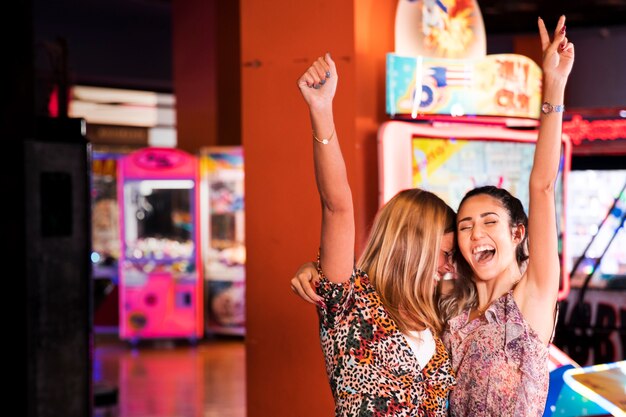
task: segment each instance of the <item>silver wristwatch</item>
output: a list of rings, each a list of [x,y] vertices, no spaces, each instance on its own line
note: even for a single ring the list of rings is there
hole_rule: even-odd
[[[554,112],[562,112],[566,109],[564,105],[554,105],[548,102],[544,102],[541,107],[541,111],[545,114],[548,114]]]

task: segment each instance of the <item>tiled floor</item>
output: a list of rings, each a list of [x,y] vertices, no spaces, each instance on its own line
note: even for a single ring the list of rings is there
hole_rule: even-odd
[[[216,338],[201,341],[194,346],[185,341],[144,341],[134,347],[112,335],[97,335],[95,341],[93,383],[96,387],[109,386],[118,390],[118,399],[116,407],[96,407],[93,417],[246,417],[245,397],[245,350],[242,338]]]

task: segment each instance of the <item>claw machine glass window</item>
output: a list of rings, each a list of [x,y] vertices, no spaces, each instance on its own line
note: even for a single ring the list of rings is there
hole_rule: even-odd
[[[164,148],[147,148],[135,152],[122,159],[119,165],[119,182],[122,246],[120,264],[120,336],[124,339],[135,340],[141,338],[182,338],[197,339],[203,335],[203,323],[202,270],[198,268],[200,257],[199,251],[198,202],[198,169],[197,158],[176,149]]]
[[[202,217],[207,220],[203,229],[203,257],[205,274],[206,324],[206,333],[237,335],[243,335],[245,331],[245,259],[244,214],[244,185],[243,152],[241,147],[212,147],[201,150],[202,202],[203,211]]]

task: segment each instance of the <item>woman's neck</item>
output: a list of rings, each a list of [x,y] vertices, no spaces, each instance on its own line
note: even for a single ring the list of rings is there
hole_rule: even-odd
[[[468,322],[482,316],[495,301],[515,287],[522,277],[521,272],[516,267],[517,273],[512,273],[502,274],[498,277],[494,279],[486,281],[475,279],[477,294],[477,299],[475,305],[469,310]]]
[[[508,268],[497,277],[493,279],[485,281],[479,279],[475,279],[478,299],[477,302],[477,307],[480,308],[491,303],[512,289],[520,281],[522,274],[519,268],[516,264],[514,267]]]

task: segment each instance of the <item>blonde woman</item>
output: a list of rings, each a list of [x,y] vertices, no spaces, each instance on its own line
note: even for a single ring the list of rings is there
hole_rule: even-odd
[[[311,289],[311,300],[317,302],[320,321],[320,335],[330,386],[335,399],[335,416],[375,415],[380,416],[446,416],[448,394],[455,381],[448,353],[438,335],[444,324],[438,313],[435,295],[438,277],[453,269],[450,263],[454,239],[455,214],[442,200],[432,193],[416,189],[401,192],[389,201],[378,213],[363,253],[355,266],[355,237],[353,203],[333,116],[332,104],[338,81],[336,65],[327,53],[315,61],[296,82],[309,109],[313,132],[312,140],[317,187],[322,203],[322,231],[317,267],[320,278]],[[295,291],[303,289],[301,282],[294,278],[292,284]]]

